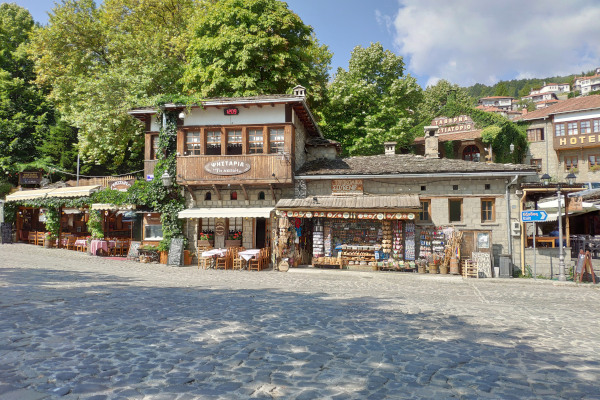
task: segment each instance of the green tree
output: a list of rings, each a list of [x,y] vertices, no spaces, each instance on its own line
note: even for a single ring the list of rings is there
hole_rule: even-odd
[[[0,169],[8,173],[26,168],[28,164],[36,162],[37,156],[36,147],[40,145],[44,134],[53,118],[53,108],[46,98],[45,93],[34,85],[32,81],[34,77],[33,64],[28,60],[25,50],[29,36],[34,26],[34,22],[28,11],[14,4],[2,3],[0,7]]]
[[[305,86],[311,103],[315,106],[322,103],[327,82],[331,55],[326,46],[320,45],[313,34],[313,30],[288,8],[286,3],[276,0],[211,0],[202,2],[196,11],[192,28],[193,37],[187,52],[188,62],[183,80],[186,90],[204,97],[227,96],[244,96],[291,93],[291,89],[298,84]]]
[[[501,81],[497,84],[494,92],[494,96],[510,96],[508,87],[507,87],[506,83]]]
[[[417,108],[419,120],[431,121],[438,114],[439,110],[445,106],[448,100],[449,96],[453,97],[454,101],[467,106],[473,106],[475,102],[465,89],[456,84],[452,84],[445,80],[440,80],[435,85],[429,86],[423,91],[423,101],[419,104]]]
[[[63,0],[61,4],[56,5],[49,17],[49,25],[36,29],[29,51],[35,62],[38,84],[49,86],[50,96],[67,122],[78,129],[80,152],[89,163],[106,164],[110,172],[127,172],[142,166],[143,135],[139,124],[127,115],[127,111],[136,106],[155,103],[156,96],[181,92],[182,88],[179,82],[182,76],[188,39],[187,26],[195,4],[195,0],[105,0],[99,8],[93,0]]]
[[[404,59],[387,50],[379,43],[373,43],[367,48],[359,46],[354,48],[349,63],[348,72],[340,67],[328,89],[329,103],[323,108],[321,125],[326,136],[340,142],[345,152],[352,155],[365,155],[382,153],[384,141],[397,141],[400,147],[410,148],[413,138],[407,133],[415,120],[414,116],[416,108],[422,99],[422,91],[413,77],[409,75],[404,75]]]

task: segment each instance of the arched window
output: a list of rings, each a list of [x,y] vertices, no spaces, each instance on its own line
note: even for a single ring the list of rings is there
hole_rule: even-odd
[[[259,192],[258,196],[258,200],[265,200],[265,194],[262,190],[261,192]]]
[[[232,191],[230,194],[230,200],[237,200],[237,193],[236,191]]]
[[[212,196],[211,192],[206,192],[205,195],[204,200],[207,201],[211,201],[212,197]]]
[[[474,145],[471,145],[466,147],[463,151],[463,160],[470,161],[476,161],[476,162],[480,161],[480,151],[478,147]]]

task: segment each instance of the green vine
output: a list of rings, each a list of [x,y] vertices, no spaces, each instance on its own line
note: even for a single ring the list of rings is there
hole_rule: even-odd
[[[103,223],[103,219],[100,211],[96,210],[90,210],[89,214],[89,218],[87,223],[88,231],[93,239],[104,239]]]
[[[444,150],[444,157],[450,159],[454,159],[455,157],[455,142],[453,141],[445,141],[447,142],[442,142],[442,143]]]
[[[49,237],[52,241],[59,237],[60,229],[60,215],[58,209],[54,207],[48,207],[45,212],[46,219],[45,224],[46,228],[50,234]]]

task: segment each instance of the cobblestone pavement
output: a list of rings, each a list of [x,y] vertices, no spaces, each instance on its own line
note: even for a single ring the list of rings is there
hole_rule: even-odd
[[[543,398],[600,399],[600,285],[556,284],[548,281],[483,279],[377,272],[321,271],[260,272],[199,270],[194,267],[177,268],[92,257],[76,252],[18,244],[0,246],[0,398],[21,400],[48,399],[238,399],[257,398],[314,399],[484,398],[511,399]]]

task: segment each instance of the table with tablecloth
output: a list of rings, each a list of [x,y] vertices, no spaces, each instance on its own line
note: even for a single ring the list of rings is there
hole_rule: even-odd
[[[90,252],[92,255],[96,255],[98,250],[102,249],[105,254],[108,254],[109,250],[109,248],[114,248],[116,245],[116,241],[112,240],[91,240],[89,247]]]
[[[216,258],[219,257],[224,257],[227,253],[227,249],[215,248],[217,249],[213,249],[202,252],[202,257],[207,257],[211,258],[211,268],[214,268],[216,262]]]
[[[246,261],[246,269],[248,266],[249,260],[253,258],[255,258],[259,255],[261,250],[259,249],[250,249],[242,251],[237,254]]]

